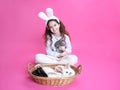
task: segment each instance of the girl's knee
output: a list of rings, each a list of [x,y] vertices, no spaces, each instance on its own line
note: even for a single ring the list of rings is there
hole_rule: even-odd
[[[41,59],[45,57],[45,55],[43,54],[36,54],[35,57],[35,62],[38,63]]]
[[[76,64],[78,61],[78,57],[75,55],[70,55],[70,60],[72,64]]]

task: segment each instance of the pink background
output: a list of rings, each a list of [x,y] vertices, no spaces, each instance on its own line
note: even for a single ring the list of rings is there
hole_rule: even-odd
[[[0,90],[49,90],[47,89],[56,90],[95,90],[120,90],[120,0],[0,0],[0,59],[1,57],[0,64]],[[56,87],[46,86],[40,85],[32,81],[31,80],[27,71],[27,64],[30,62],[34,62],[34,55],[38,53],[45,53],[45,49],[42,36],[44,31],[45,26],[43,21],[37,17],[39,11],[45,11],[46,7],[50,7],[54,9],[55,15],[59,17],[64,23],[67,29],[70,33],[72,39],[73,53],[79,57],[79,61],[77,65],[82,64],[83,68],[82,73],[77,77],[73,83],[67,86],[61,87]]]

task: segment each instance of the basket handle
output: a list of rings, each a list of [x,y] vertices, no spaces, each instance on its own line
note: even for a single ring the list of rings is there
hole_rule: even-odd
[[[31,63],[28,63],[27,68],[29,72],[31,68],[35,66]]]
[[[77,73],[80,74],[82,70],[82,65],[79,65],[77,68]]]

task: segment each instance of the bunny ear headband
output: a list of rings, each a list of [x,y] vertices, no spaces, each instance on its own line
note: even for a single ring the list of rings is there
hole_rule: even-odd
[[[54,16],[54,14],[53,14],[53,9],[52,8],[48,8],[46,9],[46,14],[44,12],[41,12],[38,14],[38,17],[39,17],[45,21],[45,24],[47,24],[48,21],[52,19],[56,19],[59,22],[59,19],[56,16]],[[47,15],[46,15],[47,14]]]

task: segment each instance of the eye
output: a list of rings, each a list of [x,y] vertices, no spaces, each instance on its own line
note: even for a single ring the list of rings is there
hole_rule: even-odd
[[[56,26],[56,24],[53,25]]]
[[[68,71],[65,72],[68,73]]]

